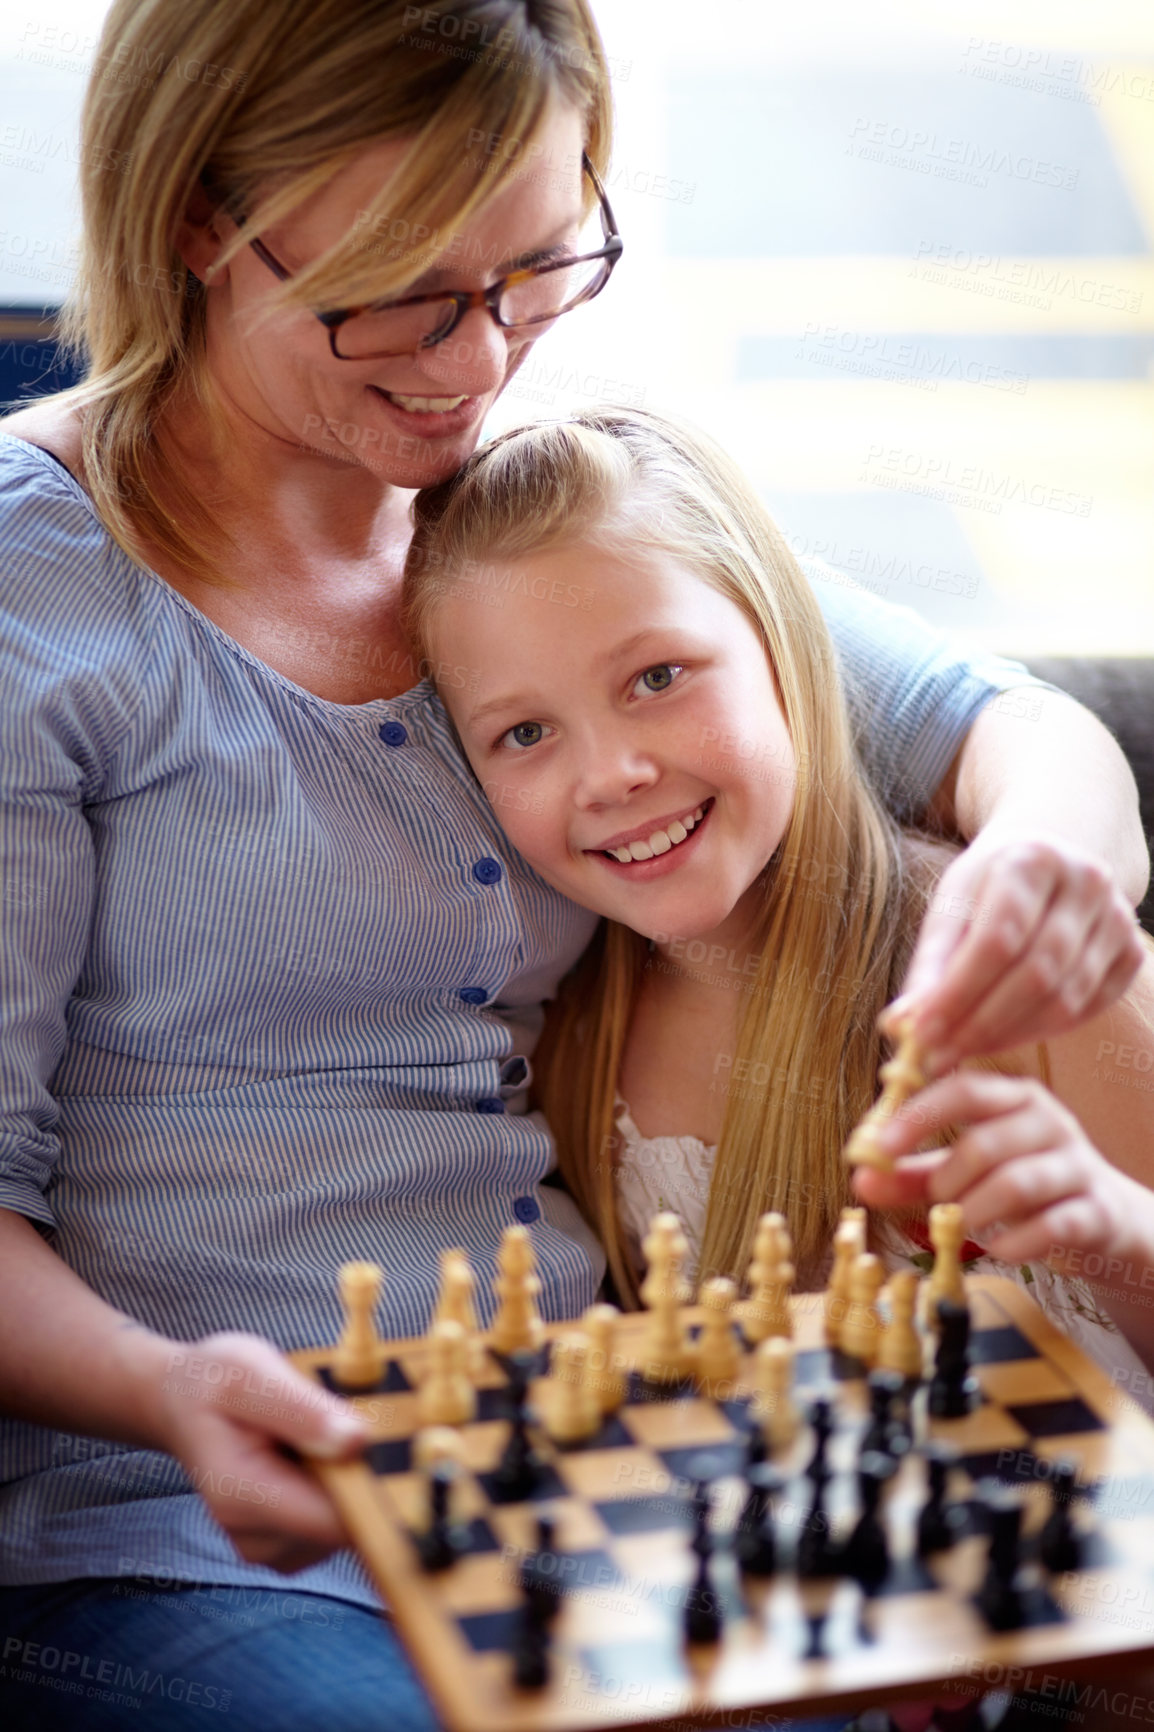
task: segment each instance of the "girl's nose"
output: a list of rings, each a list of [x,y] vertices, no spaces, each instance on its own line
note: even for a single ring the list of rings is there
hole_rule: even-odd
[[[656,783],[659,777],[658,767],[651,757],[635,748],[618,743],[613,746],[604,743],[587,751],[578,777],[575,794],[578,806],[584,810],[615,806]]]

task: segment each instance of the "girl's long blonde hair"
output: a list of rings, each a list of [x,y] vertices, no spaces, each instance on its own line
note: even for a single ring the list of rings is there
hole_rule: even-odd
[[[439,595],[469,561],[516,558],[578,540],[660,549],[731,600],[759,631],[779,693],[797,762],[795,800],[785,836],[764,874],[757,961],[733,1059],[702,1244],[701,1274],[743,1275],[758,1215],[775,1208],[791,1220],[801,1283],[813,1285],[822,1270],[840,1208],[852,1198],[840,1151],[851,1127],[875,1095],[879,1048],[876,1017],[889,997],[901,939],[902,868],[898,832],[870,793],[856,761],[831,642],[812,591],[767,512],[735,465],[701,433],[648,413],[598,408],[561,422],[513,429],[474,455],[457,476],[418,495],[414,505],[415,533],[406,570],[406,620],[423,650]],[[636,1303],[636,1283],[619,1229],[614,1190],[614,1097],[631,1011],[648,956],[645,938],[608,921],[565,985],[538,1059],[540,1101],[557,1138],[562,1175],[606,1248],[621,1299]]]
[[[245,221],[221,262],[317,192],[364,147],[393,137],[412,140],[402,165],[337,244],[270,297],[269,305],[328,310],[400,294],[506,181],[526,167],[550,97],[558,95],[584,115],[587,151],[596,169],[604,171],[610,146],[610,93],[604,53],[586,0],[424,0],[419,8],[394,0],[115,0],[105,21],[82,114],[80,185],[83,227],[76,284],[63,320],[64,338],[87,364],[85,380],[62,397],[83,409],[83,477],[105,526],[131,555],[150,544],[176,563],[215,579],[213,520],[152,436],[159,417],[177,388],[203,389],[204,290],[175,248],[179,225],[206,185]]]

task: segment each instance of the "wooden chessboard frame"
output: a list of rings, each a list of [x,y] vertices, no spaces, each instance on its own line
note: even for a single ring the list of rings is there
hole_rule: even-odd
[[[440,1575],[423,1571],[409,1533],[424,1523],[423,1482],[416,1472],[382,1477],[363,1460],[342,1464],[309,1464],[332,1496],[448,1732],[600,1732],[634,1726],[693,1728],[752,1721],[747,1712],[816,1714],[944,1693],[982,1693],[983,1666],[1019,1667],[1066,1678],[1117,1677],[1119,1661],[1154,1659],[1154,1629],[1131,1629],[1085,1610],[1083,1577],[1110,1575],[1121,1594],[1130,1582],[1154,1592],[1154,1505],[1128,1553],[1048,1585],[1066,1619],[999,1635],[988,1632],[967,1597],[980,1579],[985,1542],[970,1537],[934,1565],[944,1587],[882,1596],[869,1609],[877,1640],[816,1660],[801,1659],[795,1642],[767,1642],[764,1623],[779,1627],[775,1599],[797,1602],[797,1579],[788,1573],[752,1591],[753,1619],[739,1618],[716,1649],[685,1651],[681,1682],[655,1687],[609,1673],[575,1681],[573,1654],[596,1644],[578,1633],[598,1624],[582,1593],[567,1597],[557,1620],[550,1682],[538,1692],[516,1689],[507,1652],[476,1653],[456,1621],[473,1604],[463,1583],[476,1559],[467,1558]],[[975,1365],[985,1404],[963,1420],[925,1422],[922,1434],[954,1441],[967,1456],[1013,1448],[1042,1463],[1069,1454],[1079,1460],[1082,1481],[1154,1481],[1154,1423],[1012,1282],[998,1277],[969,1276],[966,1285],[976,1328],[1025,1336],[1036,1357]],[[503,1546],[534,1547],[536,1515],[550,1508],[546,1501],[495,1508],[466,1471],[464,1516],[480,1512],[493,1523]],[[391,1392],[386,1381],[380,1391],[353,1398],[377,1441],[396,1443],[413,1435],[416,1394]],[[1100,1429],[1073,1435],[1023,1435],[1007,1408],[1033,1402],[1050,1416],[1066,1408],[1087,1407]],[[925,1491],[921,1463],[906,1459],[888,1498],[892,1528],[907,1539]],[[466,1469],[495,1467],[508,1429],[503,1419],[483,1419],[462,1429]],[[844,1380],[835,1385],[843,1467],[853,1460],[853,1437],[866,1416],[864,1383]],[[791,1299],[799,1364],[825,1345],[820,1293]],[[428,1356],[427,1337],[383,1343],[382,1364],[400,1365],[415,1392]],[[636,1313],[619,1320],[615,1348],[636,1368],[646,1318]],[[665,1535],[672,1580],[687,1583],[692,1575],[687,1532]],[[855,1583],[838,1580],[831,1620],[854,1621],[860,1599]],[[332,1347],[293,1352],[294,1364],[316,1378],[333,1358]],[[1033,1480],[1025,1527],[1036,1528],[1049,1505],[1047,1484]],[[585,1475],[596,1472],[597,1441],[564,1454],[565,1466],[586,1453]],[[800,1471],[809,1453],[805,1427],[789,1465]],[[495,1360],[480,1385],[500,1389],[507,1379]],[[1117,1534],[1120,1525],[1092,1515],[1090,1526]],[[683,1410],[701,1428],[704,1399]],[[559,1553],[574,1542],[562,1523],[556,1539]],[[736,1390],[751,1388],[746,1354]],[[798,1397],[813,1395],[815,1386],[799,1375]],[[547,1327],[548,1339],[574,1326],[568,1322]],[[516,1562],[508,1562],[506,1579],[516,1580]]]

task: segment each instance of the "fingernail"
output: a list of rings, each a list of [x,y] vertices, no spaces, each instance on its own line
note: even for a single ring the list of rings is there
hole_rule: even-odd
[[[358,1422],[336,1421],[329,1430],[312,1440],[301,1442],[298,1446],[302,1454],[318,1460],[334,1460],[346,1455],[353,1444],[362,1444],[367,1441],[364,1429]]]

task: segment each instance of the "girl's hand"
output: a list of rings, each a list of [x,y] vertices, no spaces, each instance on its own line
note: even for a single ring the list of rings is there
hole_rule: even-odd
[[[330,1461],[350,1457],[369,1440],[367,1427],[353,1408],[306,1379],[268,1342],[249,1334],[217,1334],[192,1345],[173,1344],[156,1397],[160,1445],[181,1462],[213,1515],[244,1559],[289,1573],[301,1570],[349,1543],[338,1515],[318,1481],[280,1450],[283,1444],[303,1455]]]
[[[900,1019],[910,1014],[926,1057],[926,1075],[941,1075],[966,1057],[995,1053],[1062,1034],[1107,1009],[1131,983],[1145,955],[1132,908],[1103,862],[1060,839],[1036,835],[1011,837],[986,830],[944,872],[924,920],[902,994],[884,1013],[882,1030],[892,1036]]]
[[[961,1203],[966,1233],[997,1258],[1012,1263],[1050,1260],[1060,1269],[1063,1253],[1073,1248],[1111,1258],[1148,1260],[1154,1253],[1154,1194],[1110,1165],[1091,1144],[1075,1118],[1041,1083],[1032,1078],[963,1071],[934,1083],[915,1096],[878,1133],[881,1146],[895,1156],[907,1156],[893,1172],[857,1169],[854,1184],[862,1203],[881,1208],[950,1201]],[[916,1155],[918,1145],[951,1125],[965,1127],[952,1147]]]

